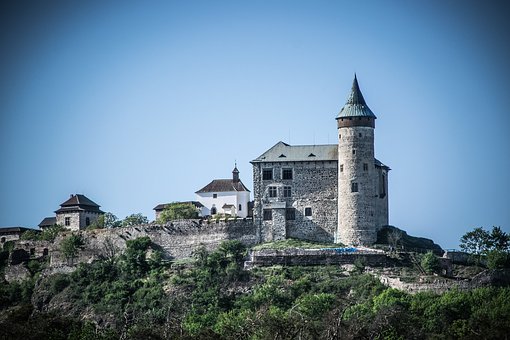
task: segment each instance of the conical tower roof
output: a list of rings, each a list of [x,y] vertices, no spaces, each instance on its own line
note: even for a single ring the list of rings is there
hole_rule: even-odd
[[[339,113],[337,119],[341,118],[350,117],[368,117],[377,118],[375,115],[367,105],[359,87],[356,75],[355,74],[351,92],[346,103]]]

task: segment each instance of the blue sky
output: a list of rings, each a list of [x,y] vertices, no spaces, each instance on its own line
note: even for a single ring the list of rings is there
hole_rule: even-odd
[[[50,216],[71,193],[83,193],[120,218],[139,212],[153,219],[152,208],[159,203],[194,199],[194,192],[216,178],[229,178],[236,160],[244,183],[252,188],[252,169],[249,162],[280,140],[293,144],[323,144],[336,142],[335,116],[346,101],[355,71],[367,103],[376,115],[376,156],[392,168],[389,178],[390,223],[415,235],[431,238],[447,249],[457,247],[460,236],[475,226],[499,226],[510,232],[510,137],[509,130],[510,84],[509,8],[501,1],[437,1],[417,2],[395,1],[86,1],[26,1],[0,5],[0,226],[20,225],[34,227],[46,216]]]

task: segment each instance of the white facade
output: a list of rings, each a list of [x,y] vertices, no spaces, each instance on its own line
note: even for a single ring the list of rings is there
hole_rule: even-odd
[[[248,213],[248,203],[250,200],[250,191],[228,191],[226,192],[201,192],[196,194],[197,200],[205,206],[202,209],[204,216],[219,214],[225,214],[234,215],[243,218],[247,217]],[[233,205],[234,208],[227,207],[223,208],[226,205]]]

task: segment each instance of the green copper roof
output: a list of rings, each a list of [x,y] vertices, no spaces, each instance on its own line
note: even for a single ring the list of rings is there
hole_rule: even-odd
[[[359,87],[356,75],[355,75],[350,95],[346,103],[339,113],[337,118],[352,117],[371,117],[376,118],[375,114],[372,112],[366,103]]]

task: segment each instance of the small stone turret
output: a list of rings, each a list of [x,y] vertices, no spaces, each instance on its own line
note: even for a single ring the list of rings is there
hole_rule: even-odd
[[[338,228],[335,239],[336,242],[348,245],[369,245],[374,243],[377,237],[376,206],[376,172],[374,152],[374,133],[376,117],[366,103],[361,92],[355,75],[350,95],[345,105],[337,116],[338,135],[339,141],[338,154]]]

